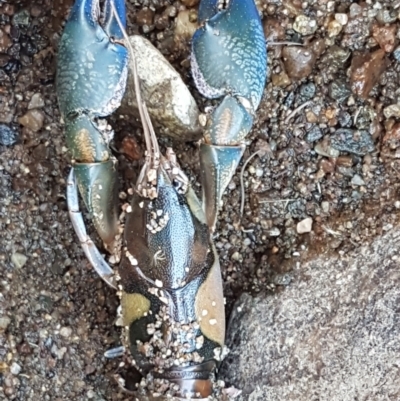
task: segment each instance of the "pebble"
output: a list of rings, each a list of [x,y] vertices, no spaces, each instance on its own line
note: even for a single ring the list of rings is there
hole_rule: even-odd
[[[306,118],[307,122],[314,124],[318,122],[318,116],[311,110],[307,110],[305,114],[306,114]]]
[[[348,168],[350,168],[352,167],[354,163],[353,162],[353,158],[350,156],[339,156],[336,161],[336,165]]]
[[[265,36],[267,43],[270,42],[276,42],[281,41],[285,39],[285,29],[281,21],[277,19],[272,18],[268,18],[263,20],[263,28]]]
[[[300,234],[307,233],[311,232],[312,229],[313,219],[310,217],[307,218],[301,221],[297,224],[297,233]]]
[[[119,151],[125,155],[131,160],[139,160],[142,158],[143,154],[142,150],[140,146],[134,137],[130,136],[125,136],[122,141]]]
[[[321,204],[322,211],[325,213],[329,213],[330,205],[328,201],[322,201]]]
[[[9,48],[11,47],[12,43],[12,41],[9,35],[2,29],[0,29],[0,53],[6,53]]]
[[[363,179],[357,174],[356,174],[352,177],[351,182],[351,184],[358,186],[362,186],[366,184],[365,183]]]
[[[175,42],[179,44],[179,43],[184,42],[189,42],[193,36],[198,26],[197,22],[192,20],[192,14],[193,14],[191,10],[183,10],[179,12],[179,13],[175,21],[175,27],[174,34]]]
[[[60,330],[60,335],[65,338],[69,338],[70,337],[72,333],[72,329],[69,327],[62,327]]]
[[[0,145],[6,146],[10,146],[14,145],[17,141],[18,139],[18,135],[17,131],[16,131],[7,125],[5,124],[0,124]]]
[[[363,156],[374,151],[375,148],[373,139],[368,130],[354,130],[346,128],[339,128],[331,137],[331,146],[339,151],[342,151],[358,155]]]
[[[280,235],[281,233],[279,229],[280,228],[274,227],[273,227],[268,231],[268,235],[271,237],[276,237]]]
[[[349,10],[350,12],[350,18],[352,19],[358,17],[361,13],[362,15],[363,9],[360,5],[356,3],[352,3]]]
[[[130,41],[137,55],[138,74],[141,82],[142,98],[146,103],[151,118],[154,124],[161,128],[160,133],[182,140],[197,140],[201,135],[201,131],[199,123],[199,109],[191,93],[181,77],[160,52],[154,47],[150,41],[143,37],[138,35],[130,36]],[[132,115],[132,110],[137,110],[133,87],[133,80],[131,76],[128,79],[127,89],[124,96],[120,110],[121,114]]]
[[[30,129],[35,132],[38,132],[43,126],[44,120],[44,116],[43,112],[37,109],[31,109],[33,110],[28,110],[28,112],[18,119],[18,122],[25,127],[26,127]]]
[[[350,71],[350,78],[351,88],[354,93],[362,98],[367,98],[371,90],[377,83],[381,75],[385,69],[388,63],[384,50],[380,49],[372,53],[368,52],[369,53],[358,54],[354,55],[352,61]]]
[[[397,44],[398,44],[398,40],[396,36],[397,30],[397,25],[393,24],[394,25],[384,26],[374,25],[372,29],[372,34],[374,38],[382,49],[387,53],[391,53],[394,49]]]
[[[313,82],[309,82],[300,86],[299,90],[300,94],[300,100],[299,98],[300,103],[303,103],[310,100],[315,96],[316,90],[315,84]]]
[[[344,26],[345,25],[348,23],[348,15],[344,13],[336,13],[335,16],[335,20],[340,23],[340,24]]]
[[[256,168],[255,175],[259,178],[263,177],[264,173],[264,170],[261,168]]]
[[[336,67],[334,68],[338,69],[344,66],[344,65],[350,57],[351,53],[350,49],[343,48],[336,45],[334,45],[329,47],[324,56],[324,60],[329,70],[330,67]]]
[[[340,111],[338,116],[338,120],[339,124],[342,128],[345,127],[350,127],[352,124],[353,120],[351,114],[346,111]]]
[[[251,245],[251,241],[250,238],[245,238],[243,242],[243,246],[246,247],[250,246]]]
[[[6,316],[2,316],[1,318],[0,316],[0,332],[4,332],[8,327],[11,322],[11,320],[10,318]]]
[[[11,261],[16,268],[19,269],[23,267],[26,263],[28,259],[26,256],[20,253],[17,252],[11,255]]]
[[[383,111],[385,118],[388,119],[392,117],[400,118],[400,104],[393,104],[384,108]]]
[[[307,77],[311,74],[313,68],[316,60],[316,58],[312,50],[305,47],[300,47],[288,46],[283,49],[283,59],[285,68],[287,73],[289,77],[296,80],[300,80]]]
[[[39,17],[44,13],[44,9],[39,5],[37,5],[33,4],[30,10],[31,16],[35,18]]]
[[[41,94],[39,93],[35,93],[32,97],[30,101],[28,106],[28,110],[36,109],[37,108],[41,108],[45,106],[44,100]]]
[[[154,11],[147,7],[144,7],[139,10],[137,14],[136,21],[137,25],[142,27],[146,25],[147,26],[151,26],[153,23],[154,15]]]
[[[314,142],[322,138],[323,137],[323,133],[319,126],[314,126],[305,136],[305,138],[307,142]]]
[[[336,20],[333,20],[329,22],[327,30],[329,38],[330,37],[334,37],[338,36],[341,31],[342,31],[343,25]]]
[[[22,369],[20,365],[15,362],[14,361],[10,367],[10,372],[15,376],[19,375],[19,373],[20,373]]]
[[[18,12],[14,15],[12,20],[13,24],[13,25],[20,26],[28,26],[30,22],[30,14],[28,10],[26,9],[22,9],[22,10]]]
[[[335,171],[335,166],[334,162],[329,159],[324,158],[323,160],[322,158],[318,164],[320,170],[323,171],[324,174],[329,173],[331,173]]]
[[[313,34],[317,29],[317,22],[304,15],[298,15],[295,20],[293,25],[293,29],[297,32],[304,36],[307,36]]]
[[[274,86],[279,87],[285,87],[291,84],[291,81],[289,77],[285,71],[282,71],[278,74],[272,74],[271,79]]]
[[[58,358],[56,359],[62,360],[64,356],[67,351],[67,348],[65,347],[58,348],[54,343],[52,347],[51,348],[51,352]]]
[[[273,278],[273,283],[276,285],[284,286],[288,286],[293,280],[293,275],[290,273],[285,273],[283,274],[278,274],[274,277]]]
[[[231,181],[228,185],[228,189],[230,190],[234,190],[236,187],[236,183],[233,181]]]
[[[389,146],[390,149],[396,149],[399,147],[400,143],[400,123],[396,123],[387,131],[382,141],[384,145]]]
[[[393,57],[394,57],[396,61],[400,62],[400,46],[396,48],[393,53]]]
[[[344,103],[348,98],[351,94],[351,91],[350,86],[346,81],[345,79],[336,79],[329,84],[328,91],[329,96],[333,99],[340,103]]]
[[[15,12],[15,6],[10,4],[5,4],[3,3],[0,8],[0,13],[4,15],[11,16],[13,16]]]
[[[369,129],[370,125],[375,113],[373,109],[372,109],[367,106],[362,106],[359,110],[357,117],[355,120],[355,125],[357,129]]]
[[[398,14],[394,11],[396,10],[380,9],[377,14],[376,17],[377,21],[381,24],[384,25],[393,23],[397,20],[398,16]]]

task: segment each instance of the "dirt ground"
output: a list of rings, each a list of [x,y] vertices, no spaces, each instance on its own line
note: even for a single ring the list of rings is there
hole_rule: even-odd
[[[399,220],[400,124],[399,62],[400,58],[400,1],[292,0],[257,0],[269,42],[297,42],[305,46],[269,45],[268,81],[243,161],[227,191],[217,227],[215,239],[221,262],[228,314],[234,301],[244,292],[269,292],[287,286],[292,279],[290,272],[297,261],[308,260],[321,253],[344,254],[397,225]],[[119,344],[119,331],[114,325],[118,303],[116,295],[98,278],[84,257],[69,220],[65,197],[66,180],[70,161],[63,134],[55,91],[55,73],[57,45],[72,0],[0,1],[0,357],[0,399],[21,400],[128,400],[111,378],[119,362],[104,359],[104,351]],[[184,36],[175,40],[175,23],[185,8],[192,7],[191,18],[195,18],[198,0],[128,0],[129,33],[145,35],[154,43],[181,74],[203,110],[207,104],[194,89],[189,70],[189,45]],[[140,161],[130,161],[124,154],[123,138],[128,135],[142,146],[140,129],[120,119],[118,113],[109,119],[116,132],[114,148],[118,150],[119,166],[124,185],[135,182]],[[199,191],[198,145],[161,138],[161,145],[173,145],[181,164]],[[240,215],[242,165],[245,202],[243,218]]]

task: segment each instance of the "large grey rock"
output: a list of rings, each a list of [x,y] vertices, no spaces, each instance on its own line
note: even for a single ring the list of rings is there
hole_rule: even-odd
[[[368,245],[342,256],[321,257],[306,263],[297,263],[294,268],[293,279],[289,287],[272,295],[254,298],[249,295],[243,295],[235,306],[226,344],[232,349],[222,367],[220,378],[244,390],[239,400],[260,401],[352,401],[358,400],[384,401],[400,401],[400,268],[399,264],[400,230],[396,229]]]
[[[135,35],[130,37],[130,42],[134,50],[137,62],[139,76],[141,85],[142,97],[146,104],[153,123],[158,128],[158,132],[181,140],[193,140],[201,138],[201,129],[199,123],[199,109],[193,97],[181,77],[160,52],[152,43],[143,37]],[[125,114],[138,116],[137,105],[134,88],[133,77],[129,74],[128,82],[126,92],[121,105],[120,112]]]

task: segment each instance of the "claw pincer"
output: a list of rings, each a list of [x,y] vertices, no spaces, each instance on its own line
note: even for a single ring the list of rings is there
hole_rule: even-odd
[[[122,40],[122,33],[115,17],[112,12],[111,0],[105,1],[103,21],[100,25],[100,13],[99,0],[76,0],[60,41],[57,70],[57,91],[60,110],[64,119],[67,144],[72,154],[75,174],[80,192],[88,209],[92,213],[94,225],[106,245],[113,241],[117,228],[117,212],[116,208],[117,180],[115,161],[108,147],[112,132],[105,122],[100,119],[110,115],[120,104],[126,86],[128,56],[127,49],[117,41]],[[120,19],[125,25],[125,6],[123,0],[113,0]]]
[[[198,19],[202,26],[193,35],[191,64],[194,81],[201,94],[211,99],[224,97],[222,101],[213,111],[206,124],[203,142],[200,149],[200,156],[203,192],[203,201],[209,228],[214,229],[221,198],[236,169],[245,149],[243,141],[252,127],[254,114],[259,105],[264,89],[267,71],[267,59],[265,39],[259,15],[254,0],[201,0]]]

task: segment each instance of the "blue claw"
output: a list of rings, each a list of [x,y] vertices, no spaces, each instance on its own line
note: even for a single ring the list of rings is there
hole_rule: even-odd
[[[260,18],[254,0],[202,0],[199,9],[199,21],[203,24],[193,35],[191,64],[193,77],[198,90],[207,98],[224,98],[219,106],[214,109],[205,127],[204,140],[200,152],[204,207],[208,225],[214,231],[219,205],[223,194],[244,152],[244,139],[252,127],[254,114],[259,105],[264,89],[267,71],[267,61],[266,44]]]
[[[119,107],[125,90],[128,67],[128,53],[126,48],[115,40],[122,39],[122,33],[112,9],[112,1],[122,24],[127,23],[124,0],[105,0],[105,21],[102,26],[99,21],[100,15],[99,0],[76,0],[60,41],[57,68],[57,91],[60,110],[64,118],[67,141],[73,156],[78,187],[88,209],[93,215],[93,222],[105,244],[111,244],[117,232],[117,209],[114,200],[118,184],[115,163],[108,145],[110,137],[109,132],[101,128],[95,118],[108,116]]]
[[[60,42],[58,59],[57,78],[57,87],[60,109],[65,118],[71,114],[84,113],[102,117],[109,115],[119,106],[125,89],[128,59],[127,48],[111,40],[110,33],[117,33],[116,22],[108,11],[107,32],[99,23],[99,0],[77,0],[73,8]],[[120,18],[125,21],[125,11],[121,1],[117,1],[117,9],[119,8]]]
[[[203,0],[200,5],[201,17],[206,19],[203,26],[197,30],[193,38],[192,47],[192,70],[196,85],[201,93],[207,98],[217,98],[229,94],[246,98],[251,104],[254,112],[257,108],[261,99],[265,84],[266,76],[266,43],[260,19],[254,0],[230,0],[226,9],[218,10],[215,0]]]
[[[112,12],[112,8],[111,4],[114,3],[115,8],[117,12],[119,18],[121,22],[124,27],[126,26],[126,17],[125,0],[106,0],[105,7],[104,5],[105,12],[104,31],[111,37],[119,39],[123,39],[123,35],[117,20]]]

